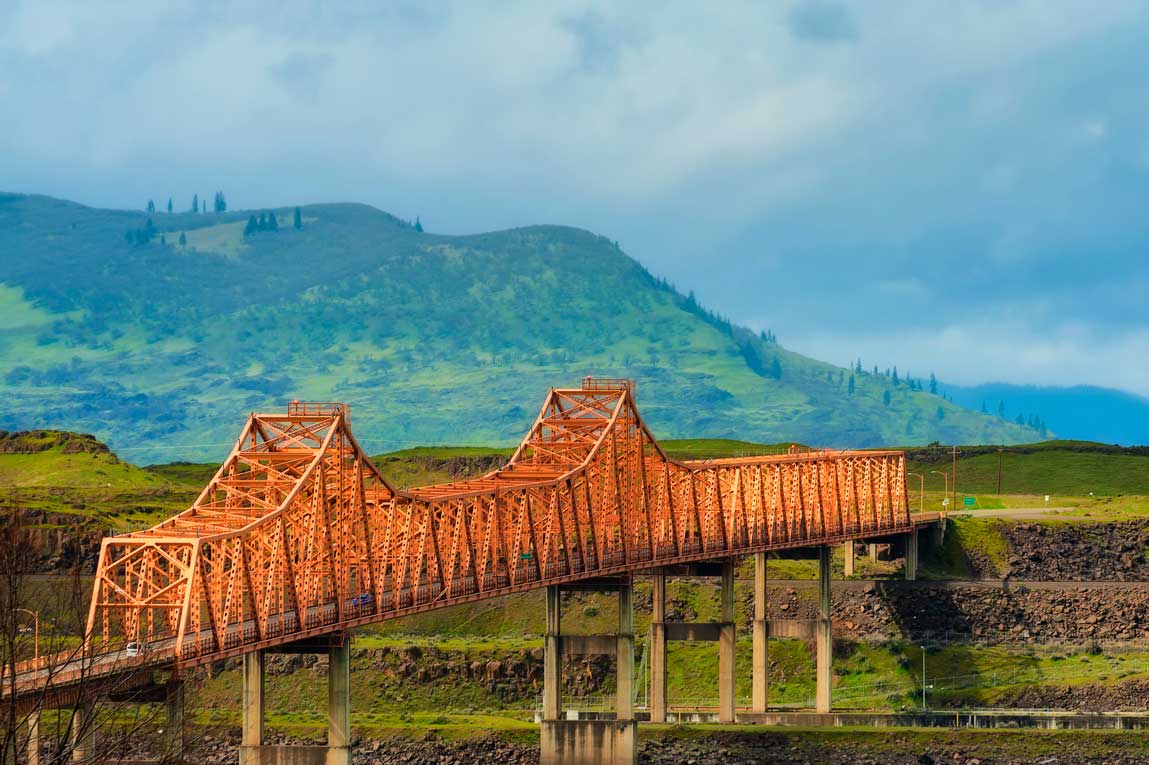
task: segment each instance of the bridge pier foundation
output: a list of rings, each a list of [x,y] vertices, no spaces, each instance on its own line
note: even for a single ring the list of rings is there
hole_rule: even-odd
[[[911,581],[916,580],[917,574],[919,551],[919,541],[917,529],[916,528],[905,536],[905,542],[904,569],[905,579]]]
[[[831,547],[822,544],[819,548],[819,616],[816,623],[816,711],[820,713],[829,713],[832,705],[832,625],[830,617],[831,569]]]
[[[540,765],[635,765],[637,758],[637,723],[634,718],[633,695],[634,649],[633,618],[633,588],[630,578],[575,584],[572,589],[614,591],[618,593],[619,628],[615,635],[563,636],[561,631],[561,586],[553,585],[547,588],[543,708],[540,735]],[[563,654],[614,654],[616,658],[616,719],[582,720],[564,720],[561,702],[562,688],[562,658]]]
[[[855,571],[855,542],[852,540],[846,542],[844,546],[844,577],[848,578],[854,575]]]
[[[244,655],[243,712],[242,738],[239,753],[239,765],[351,765],[350,732],[350,638],[345,635],[326,636],[317,642],[304,641],[280,647],[280,651],[294,653],[322,653],[328,655],[328,732],[326,745],[277,746],[264,744],[265,691],[265,651],[255,651]]]

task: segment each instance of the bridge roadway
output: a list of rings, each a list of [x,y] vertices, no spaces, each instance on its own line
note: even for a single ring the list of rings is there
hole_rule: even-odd
[[[828,546],[855,540],[904,540],[916,565],[917,530],[937,517],[911,518],[906,497],[904,454],[894,451],[806,451],[774,456],[679,462],[667,457],[638,414],[630,381],[587,378],[579,388],[551,389],[534,424],[506,466],[481,478],[402,491],[388,484],[352,437],[347,405],[293,403],[285,414],[253,414],[219,471],[189,509],[148,530],[104,539],[98,560],[83,657],[59,657],[50,671],[25,665],[16,682],[17,693],[68,698],[143,669],[180,671],[243,654],[251,683],[261,686],[262,651],[281,650],[333,635],[324,651],[340,651],[347,630],[379,621],[528,589],[591,582],[629,593],[630,576],[713,560],[729,568],[734,557],[801,548],[821,549],[828,588]],[[260,723],[244,733],[249,762],[267,761]],[[144,655],[128,660],[122,649],[130,641],[152,646]],[[263,703],[245,693],[245,713]],[[346,732],[328,736],[345,742],[331,749],[347,752]]]

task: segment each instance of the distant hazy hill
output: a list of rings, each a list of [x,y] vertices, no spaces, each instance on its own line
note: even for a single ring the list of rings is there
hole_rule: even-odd
[[[1022,386],[999,383],[992,383],[969,387],[943,386],[955,403],[980,410],[983,402],[988,410],[997,413],[999,405],[1004,405],[1007,417],[1034,414],[1041,416],[1050,428],[1064,438],[1093,440],[1124,445],[1149,445],[1149,399],[1120,391],[1090,386],[1059,387],[1043,386]]]
[[[605,238],[574,228],[543,226],[459,237],[422,233],[404,221],[364,205],[344,204],[303,206],[301,230],[293,227],[293,208],[276,210],[278,230],[243,234],[250,212],[152,215],[137,212],[98,210],[47,197],[0,195],[0,428],[63,427],[95,433],[132,462],[219,457],[249,410],[277,408],[292,398],[350,402],[355,431],[372,451],[435,443],[501,444],[515,440],[526,430],[548,386],[572,384],[587,373],[636,377],[640,404],[656,434],[663,437],[731,437],[760,442],[796,441],[829,446],[1037,441],[1036,431],[954,405],[881,375],[859,374],[849,393],[850,371],[804,357],[714,318],[655,278]]]

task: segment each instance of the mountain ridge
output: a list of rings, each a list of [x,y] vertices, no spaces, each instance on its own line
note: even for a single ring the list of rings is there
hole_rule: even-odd
[[[155,459],[212,457],[232,439],[247,410],[274,408],[291,398],[348,401],[356,414],[356,433],[378,451],[430,443],[512,444],[526,429],[548,387],[573,384],[586,373],[637,378],[643,414],[660,437],[729,437],[762,442],[792,441],[830,446],[874,446],[886,443],[1035,441],[1038,432],[958,407],[885,376],[847,370],[802,356],[709,311],[656,277],[607,238],[584,229],[548,224],[458,236],[427,233],[389,213],[357,202],[300,206],[301,228],[292,226],[293,207],[197,214],[106,211],[57,199],[0,194],[0,309],[0,357],[6,360],[0,391],[13,403],[0,422],[7,429],[55,426],[97,433],[115,449],[153,450]],[[275,229],[243,231],[251,215],[276,215]],[[190,449],[178,454],[162,451],[191,440]]]

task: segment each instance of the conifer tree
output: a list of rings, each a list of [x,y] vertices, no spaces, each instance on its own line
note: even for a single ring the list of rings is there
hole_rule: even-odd
[[[298,207],[296,207],[294,212],[293,221],[293,227],[298,230],[303,228],[303,223],[301,213],[301,209]]]
[[[193,195],[192,212],[197,214],[199,211],[199,203],[198,194]]]
[[[848,395],[853,396],[855,393],[856,388],[855,379],[855,375],[851,374],[848,381]]]
[[[181,232],[178,241],[180,246],[187,246],[187,241],[186,234],[183,232]]]
[[[889,407],[891,403],[891,394],[889,390],[885,390],[883,393],[883,402],[884,406]]]
[[[940,421],[944,420],[945,414],[943,409],[941,405],[938,405],[936,411],[935,415],[937,420]]]
[[[245,237],[253,235],[259,228],[258,222],[254,213],[249,216],[247,224],[246,224],[243,232]]]
[[[937,395],[938,390],[938,386],[936,377],[932,371],[930,375],[929,392],[934,395]]]
[[[424,230],[421,223],[419,216],[417,216],[414,226],[414,229],[418,232],[422,233]]]
[[[149,199],[147,203],[146,211],[150,215],[155,213],[156,209],[155,204],[153,200]]]
[[[268,213],[267,220],[267,229],[271,231],[277,231],[279,227],[278,226],[277,215],[274,210]]]
[[[167,203],[167,211],[170,215],[173,211],[173,204],[172,199],[170,196],[169,199]]]

